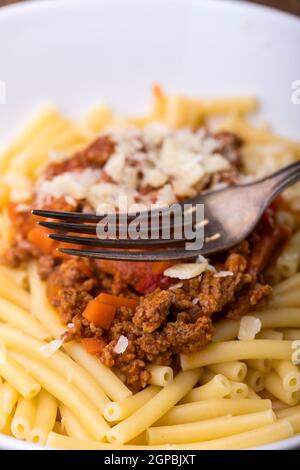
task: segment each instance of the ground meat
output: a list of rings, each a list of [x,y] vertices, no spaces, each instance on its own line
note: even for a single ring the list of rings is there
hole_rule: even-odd
[[[232,133],[228,131],[221,131],[214,134],[214,138],[220,142],[220,147],[215,151],[221,154],[228,159],[230,163],[236,167],[237,169],[241,170],[242,164],[242,156],[241,151],[243,142],[237,135]]]
[[[144,333],[150,333],[156,330],[165,322],[169,312],[170,307],[174,298],[174,294],[170,291],[160,291],[158,290],[141,299],[140,303],[136,310],[133,320],[134,324],[142,329]]]
[[[49,179],[53,178],[53,177],[65,172],[69,172],[77,170],[82,170],[86,168],[102,168],[114,151],[115,145],[109,136],[101,136],[90,145],[84,149],[76,153],[75,155],[68,159],[58,163],[53,163],[48,165],[44,173],[44,178]]]

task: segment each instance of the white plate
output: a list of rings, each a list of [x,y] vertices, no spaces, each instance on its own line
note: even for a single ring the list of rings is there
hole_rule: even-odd
[[[299,139],[300,106],[292,103],[292,83],[300,78],[300,21],[292,16],[237,1],[208,0],[62,0],[53,2],[44,0],[0,9],[0,80],[6,83],[6,105],[0,105],[0,141],[2,145],[38,106],[48,101],[56,103],[67,113],[78,116],[94,104],[104,101],[121,112],[145,112],[150,96],[150,87],[155,82],[162,84],[169,91],[185,92],[193,96],[214,96],[248,94],[257,95],[262,102],[261,116],[273,123],[277,132]],[[0,448],[29,448],[26,444],[0,437]],[[300,436],[268,447],[274,449],[292,448],[300,444]]]

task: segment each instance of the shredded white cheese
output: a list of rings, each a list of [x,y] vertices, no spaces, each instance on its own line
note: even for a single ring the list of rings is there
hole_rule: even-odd
[[[205,263],[181,263],[183,264],[179,264],[172,266],[164,271],[164,275],[168,277],[182,279],[182,280],[186,279],[190,279],[198,276],[204,272],[207,268],[207,264]]]
[[[215,273],[214,276],[214,277],[219,278],[231,276],[233,276],[234,273],[231,271],[227,271],[223,270],[225,271],[220,271]]]
[[[261,330],[262,325],[261,320],[253,316],[243,316],[240,322],[240,326],[238,335],[238,339],[242,341],[246,341],[255,339],[256,334]]]
[[[183,287],[183,283],[181,282],[177,282],[179,283],[174,284],[169,287],[169,290],[177,289]]]
[[[297,349],[292,353],[291,360],[293,364],[298,365],[300,364],[300,348],[298,349]]]
[[[48,358],[52,356],[57,350],[59,350],[62,345],[64,341],[63,339],[56,339],[54,340],[53,340],[49,343],[40,347],[39,350],[44,356]]]
[[[113,350],[116,354],[123,354],[126,350],[128,346],[129,343],[128,338],[122,335],[121,335],[118,340],[116,345],[115,346]]]
[[[292,349],[296,349],[300,348],[300,340],[296,340],[292,342],[292,346],[291,344]]]

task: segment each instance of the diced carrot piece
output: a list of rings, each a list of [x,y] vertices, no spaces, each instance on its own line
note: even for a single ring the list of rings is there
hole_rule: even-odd
[[[166,261],[159,261],[157,262],[153,262],[152,265],[152,272],[155,274],[161,274],[167,269],[173,265],[174,265],[174,262]]]
[[[48,233],[44,228],[40,226],[35,227],[29,231],[27,239],[31,243],[42,253],[45,254],[49,254],[53,253],[53,252],[57,246],[57,242],[47,237],[47,233]]]
[[[99,327],[106,329],[110,329],[109,328],[112,322],[116,313],[116,307],[108,304],[102,303],[94,299],[93,298],[87,305],[83,313],[83,316],[92,323]]]
[[[117,307],[122,307],[122,306],[134,309],[137,307],[138,303],[139,302],[135,299],[122,297],[121,296],[117,296],[105,293],[102,293],[96,297],[96,301],[104,303]]]
[[[81,342],[88,353],[93,355],[100,354],[103,350],[107,343],[104,338],[99,338],[94,337],[90,338],[81,338]]]

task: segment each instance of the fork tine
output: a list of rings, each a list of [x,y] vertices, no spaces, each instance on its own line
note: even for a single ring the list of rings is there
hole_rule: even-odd
[[[120,251],[98,250],[100,251],[73,249],[59,248],[58,250],[64,254],[101,259],[113,260],[136,261],[144,262],[148,261],[181,260],[195,258],[201,251],[187,251],[183,249],[172,250],[156,251]]]
[[[182,239],[142,239],[133,240],[131,239],[126,239],[116,238],[118,239],[107,238],[103,239],[91,237],[86,237],[65,235],[53,234],[49,234],[48,237],[54,240],[61,242],[80,245],[93,246],[106,246],[119,248],[122,247],[130,247],[134,246],[140,247],[163,246],[178,245],[182,244],[188,240]]]
[[[61,231],[65,232],[70,232],[86,234],[96,234],[96,230],[97,226],[96,225],[80,224],[67,223],[57,222],[49,222],[39,221],[38,223],[39,225],[49,229]]]

